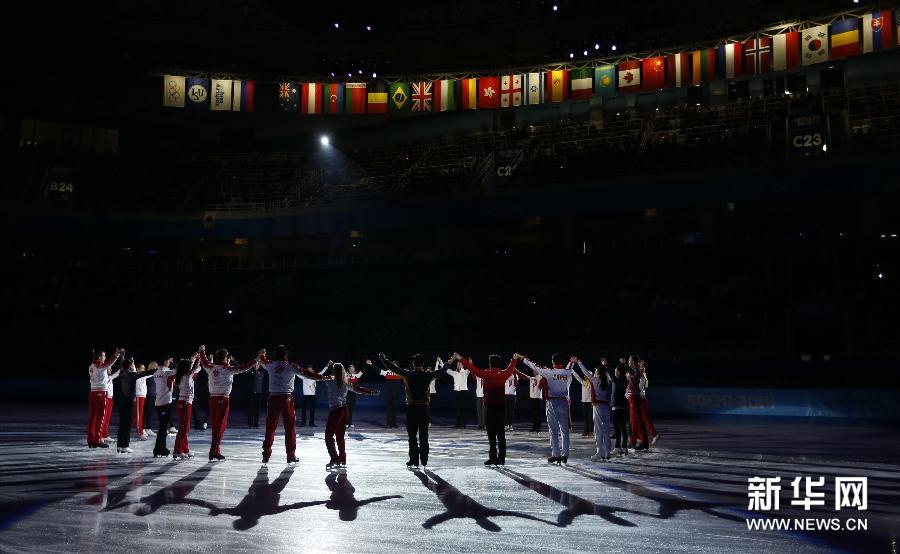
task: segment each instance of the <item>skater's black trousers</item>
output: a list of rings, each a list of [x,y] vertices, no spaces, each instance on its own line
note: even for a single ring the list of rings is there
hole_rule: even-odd
[[[348,390],[347,396],[348,418],[347,422],[347,426],[353,425],[353,412],[355,408],[357,401],[357,393]]]
[[[629,409],[626,407],[612,410],[612,417],[614,430],[615,448],[620,448],[627,447],[628,439],[627,427],[629,419]]]
[[[456,426],[467,426],[467,413],[466,404],[468,397],[468,391],[454,391],[456,410]]]
[[[156,409],[159,421],[159,426],[154,448],[154,452],[159,452],[166,449],[166,441],[171,418],[172,404],[166,404],[162,406],[156,406]]]
[[[530,398],[532,426],[532,431],[540,431],[543,419],[544,419],[546,414],[545,401],[539,398]]]
[[[397,427],[397,404],[402,384],[400,380],[392,380],[385,380],[385,389],[386,423],[387,427]]]
[[[248,407],[248,426],[252,428],[258,426],[260,406],[260,395],[255,391],[251,391],[249,396]]]
[[[315,419],[316,397],[315,395],[307,395],[303,394],[301,401],[301,426],[306,425],[307,423],[307,409],[309,412],[308,422],[310,426],[315,426]]]
[[[489,458],[495,461],[501,462],[505,462],[506,447],[505,428],[505,405],[497,406],[485,405],[485,421],[489,442]]]
[[[582,412],[584,427],[582,432],[586,434],[593,433],[593,406],[591,402],[582,402]]]
[[[128,398],[124,396],[118,397],[119,405],[119,413],[120,419],[118,428],[117,447],[122,448],[129,447],[130,441],[130,435],[132,424],[132,418],[134,402],[132,398]]]
[[[516,395],[505,395],[505,419],[506,425],[513,425],[514,421],[514,417],[516,404]]]
[[[427,464],[429,451],[428,425],[429,421],[427,405],[409,405],[407,408],[406,426],[408,434],[409,446],[409,459],[414,465]]]

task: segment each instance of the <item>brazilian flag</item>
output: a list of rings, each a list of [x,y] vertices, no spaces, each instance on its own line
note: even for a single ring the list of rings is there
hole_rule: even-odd
[[[393,112],[410,111],[411,107],[410,90],[408,83],[402,82],[390,84],[388,100],[389,111]]]

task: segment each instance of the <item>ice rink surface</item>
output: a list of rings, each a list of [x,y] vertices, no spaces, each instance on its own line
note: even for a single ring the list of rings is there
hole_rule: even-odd
[[[135,455],[117,455],[114,450],[86,449],[83,427],[87,415],[73,408],[45,410],[5,406],[0,413],[0,550],[7,552],[372,552],[711,552],[896,552],[900,520],[900,443],[891,427],[807,422],[659,421],[660,440],[652,452],[601,463],[589,462],[595,443],[575,430],[569,466],[548,466],[548,433],[508,432],[509,452],[505,469],[485,468],[486,438],[481,430],[454,430],[439,418],[432,429],[430,467],[416,473],[405,468],[407,441],[403,426],[395,431],[380,428],[384,416],[374,412],[357,415],[347,441],[348,471],[344,474],[327,473],[323,427],[300,429],[298,467],[285,464],[282,428],[278,432],[271,463],[261,466],[262,429],[246,429],[242,413],[232,413],[222,450],[228,461],[208,464],[209,431],[192,431],[189,439],[195,460],[152,459],[152,443],[132,440]],[[782,506],[776,517],[865,517],[869,530],[857,532],[748,531],[745,517],[767,517],[748,510],[748,477],[782,477]],[[868,510],[836,512],[831,505],[806,511],[789,505],[791,480],[798,476],[826,477],[868,476]]]

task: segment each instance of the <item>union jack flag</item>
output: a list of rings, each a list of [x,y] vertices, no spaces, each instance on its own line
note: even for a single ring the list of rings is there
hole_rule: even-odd
[[[412,83],[412,112],[431,112],[433,103],[432,82],[426,82],[425,81]]]

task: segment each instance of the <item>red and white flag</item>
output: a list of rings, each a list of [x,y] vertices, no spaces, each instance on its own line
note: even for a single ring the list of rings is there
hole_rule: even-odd
[[[622,62],[617,67],[617,75],[618,91],[621,93],[628,93],[640,91],[641,86],[641,61],[635,60]]]
[[[302,83],[301,88],[300,108],[302,113],[309,114],[318,114],[322,112],[322,93],[323,95],[322,85],[318,83]]]
[[[522,99],[522,74],[504,75],[501,79],[501,83],[500,106],[504,108],[514,106],[520,106],[523,104]]]
[[[800,32],[792,31],[773,36],[773,67],[774,71],[783,71],[795,68],[800,66]]]
[[[671,87],[680,87],[689,85],[691,81],[690,53],[685,52],[666,55],[666,61],[667,66],[666,71],[667,86]]]
[[[759,37],[743,42],[744,64],[744,71],[748,74],[757,74],[766,73],[772,71],[773,50],[771,37]]]

